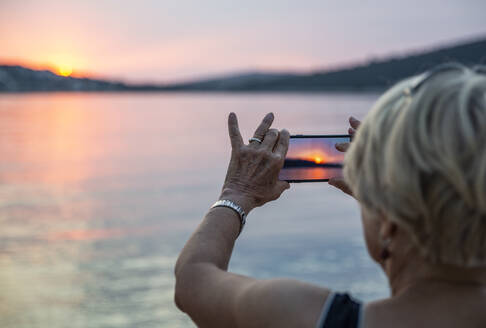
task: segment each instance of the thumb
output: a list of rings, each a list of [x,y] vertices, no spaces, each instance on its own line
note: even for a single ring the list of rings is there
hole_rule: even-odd
[[[341,152],[346,152],[348,149],[350,145],[350,143],[346,142],[344,143],[336,143],[335,146],[336,149]]]
[[[283,180],[279,181],[277,185],[279,192],[279,194],[283,193],[285,190],[290,189],[290,184],[286,181],[281,181]]]
[[[351,196],[353,196],[352,192],[348,185],[346,183],[343,178],[339,177],[337,177],[329,179],[328,184],[329,184],[339,189],[345,193]]]

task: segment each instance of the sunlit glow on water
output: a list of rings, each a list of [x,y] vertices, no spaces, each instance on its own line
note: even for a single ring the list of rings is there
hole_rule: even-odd
[[[292,133],[333,134],[345,133],[347,115],[362,117],[377,96],[344,94],[308,95],[57,94],[0,95],[0,327],[192,327],[190,320],[173,305],[173,268],[178,252],[220,190],[230,152],[226,126],[226,115],[231,111],[237,112],[245,139],[250,136],[256,123],[270,110],[276,114],[276,127],[287,127]],[[294,185],[279,200],[251,213],[244,233],[238,240],[230,267],[234,271],[262,278],[288,276],[353,292],[358,298],[373,299],[387,294],[383,276],[367,256],[361,234],[357,207],[351,199],[324,183]]]

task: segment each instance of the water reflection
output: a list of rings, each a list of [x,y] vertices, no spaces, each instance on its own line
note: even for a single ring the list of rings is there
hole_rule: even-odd
[[[176,309],[173,303],[173,266],[179,250],[219,191],[229,156],[229,143],[226,127],[226,114],[232,110],[238,113],[242,132],[246,138],[251,135],[256,124],[267,111],[275,111],[277,127],[287,127],[293,133],[337,134],[345,132],[347,115],[363,116],[377,95],[290,95],[70,94],[33,94],[29,95],[1,95],[0,103],[0,327],[192,327],[190,320]],[[352,201],[323,184],[294,186],[277,202],[255,211],[240,239],[231,265],[232,270],[260,277],[275,276],[293,276],[334,287],[352,288],[344,277],[356,271],[366,278],[360,286],[376,286],[381,279],[367,260],[361,260],[363,244],[334,246],[328,241],[336,237],[347,242],[361,238],[357,210]],[[328,243],[332,250],[346,254],[346,261],[320,256],[320,250]],[[384,290],[353,287],[360,297],[370,298],[383,294]]]
[[[2,182],[7,183],[11,182],[36,183],[42,182],[57,186],[82,180],[90,174],[90,165],[95,163],[90,162],[87,154],[93,146],[87,137],[94,127],[89,123],[93,118],[88,111],[84,110],[79,102],[72,101],[65,95],[54,95],[49,97],[47,101],[40,101],[35,97],[31,98],[27,97],[21,106],[15,102],[12,95],[3,100],[0,112],[2,118],[0,128],[0,137],[4,142],[0,143],[0,153],[2,154],[1,173]]]
[[[79,207],[73,202],[79,195],[64,193],[63,197],[41,188],[30,185],[20,185],[15,187],[2,184],[1,191],[0,224],[2,228],[1,234],[0,273],[0,327],[58,326],[69,325],[72,319],[78,317],[79,313],[76,308],[85,298],[83,287],[79,282],[78,260],[86,257],[86,250],[76,244],[52,244],[46,237],[58,231],[74,228],[86,229],[85,220],[71,220],[76,214],[90,212],[85,203]]]

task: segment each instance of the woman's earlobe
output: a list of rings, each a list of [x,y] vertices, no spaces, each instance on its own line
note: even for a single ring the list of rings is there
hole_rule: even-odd
[[[390,245],[393,239],[396,235],[398,227],[395,223],[391,221],[384,215],[380,212],[380,224],[379,235],[381,247],[380,258],[383,262],[391,257]]]
[[[387,260],[391,255],[389,248],[390,242],[391,244],[391,239],[386,239],[382,241],[382,249],[380,253],[380,259],[383,261]]]

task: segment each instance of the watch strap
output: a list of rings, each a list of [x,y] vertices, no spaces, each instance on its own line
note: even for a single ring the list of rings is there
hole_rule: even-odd
[[[239,233],[240,235],[246,222],[246,214],[243,209],[242,207],[230,200],[228,200],[222,199],[224,200],[219,200],[214,203],[211,207],[211,209],[217,207],[227,207],[232,209],[238,214],[240,221],[240,229]]]

